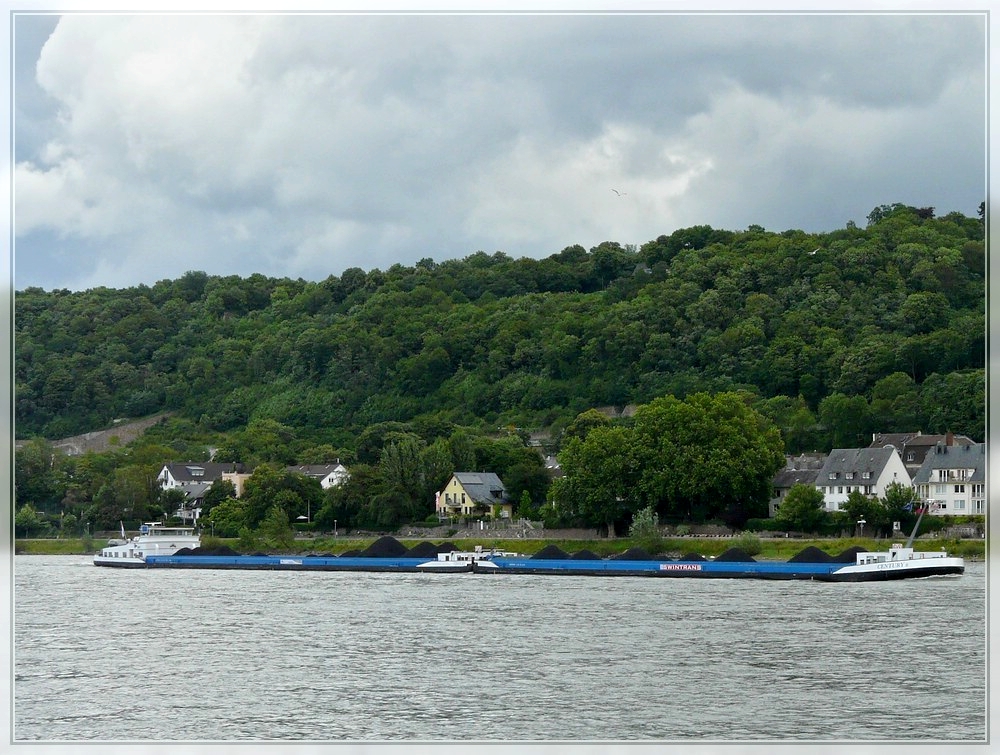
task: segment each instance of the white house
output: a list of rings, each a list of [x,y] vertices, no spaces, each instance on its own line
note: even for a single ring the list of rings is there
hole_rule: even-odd
[[[911,478],[913,479],[927,455],[937,445],[943,442],[945,446],[966,445],[974,445],[974,441],[965,435],[948,432],[944,434],[924,434],[919,431],[907,433],[874,433],[872,442],[869,447],[874,448],[889,445],[895,447],[904,463]]]
[[[884,497],[887,488],[892,482],[911,487],[911,479],[901,458],[895,448],[890,445],[882,448],[838,449],[831,451],[815,479],[815,487],[823,493],[825,510],[831,512],[839,511],[851,493],[857,491],[867,496]]]
[[[349,476],[349,473],[345,466],[338,461],[337,463],[320,465],[305,465],[286,467],[287,471],[305,475],[319,480],[322,488],[326,489],[338,486],[344,482]]]
[[[243,472],[243,464],[233,463],[190,462],[172,463],[164,465],[156,478],[164,490],[176,488],[185,488],[193,485],[210,484],[219,479]]]
[[[986,511],[985,483],[987,459],[985,443],[968,445],[948,445],[939,442],[926,456],[913,481],[919,499],[931,502],[928,513],[932,515],[984,515]]]

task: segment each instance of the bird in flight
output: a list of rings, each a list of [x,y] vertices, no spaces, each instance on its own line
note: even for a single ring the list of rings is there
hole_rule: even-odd
[[[616,189],[612,188],[611,190],[615,193],[620,197],[628,195],[624,192],[621,192]]]

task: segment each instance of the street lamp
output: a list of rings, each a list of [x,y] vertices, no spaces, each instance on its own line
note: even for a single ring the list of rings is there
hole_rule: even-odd
[[[863,533],[864,525],[866,524],[866,520],[862,518],[857,522],[860,528],[860,537],[863,537]]]
[[[337,537],[337,521],[335,518],[334,523],[334,536]]]

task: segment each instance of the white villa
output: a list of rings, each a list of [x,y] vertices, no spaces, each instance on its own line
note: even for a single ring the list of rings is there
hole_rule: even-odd
[[[984,515],[986,511],[986,469],[987,459],[985,443],[968,445],[947,445],[939,442],[927,455],[913,479],[918,498],[931,503],[929,514],[944,515]]]
[[[911,487],[911,479],[902,460],[894,447],[889,446],[882,448],[835,449],[828,455],[824,464],[815,479],[815,487],[823,493],[825,511],[838,512],[851,493],[856,491],[868,496],[883,497],[889,484],[896,483]]]

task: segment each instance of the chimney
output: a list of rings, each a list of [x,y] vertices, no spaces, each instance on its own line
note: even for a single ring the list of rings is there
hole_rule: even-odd
[[[946,438],[945,442],[947,446],[954,446],[954,435],[952,431],[948,431],[946,434]]]

